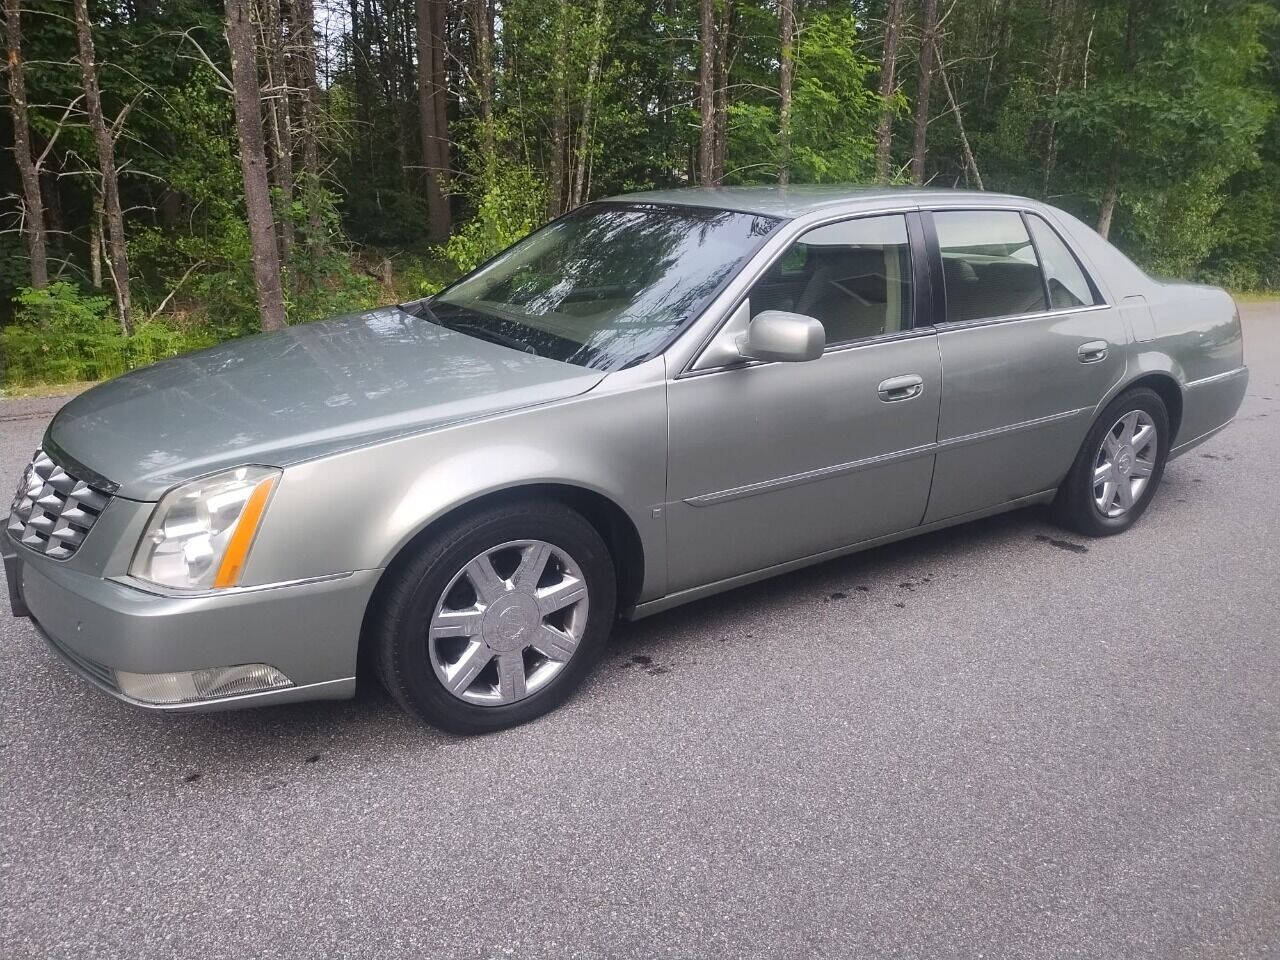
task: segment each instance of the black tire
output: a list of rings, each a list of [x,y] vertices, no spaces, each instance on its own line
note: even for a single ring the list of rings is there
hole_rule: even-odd
[[[1092,426],[1066,478],[1060,487],[1051,509],[1053,519],[1060,525],[1079,534],[1094,537],[1115,535],[1128,529],[1142,516],[1156,493],[1162,478],[1170,447],[1171,437],[1167,409],[1161,397],[1151,389],[1140,387],[1127,390],[1108,405]],[[1132,411],[1144,411],[1152,420],[1157,432],[1157,448],[1153,471],[1145,487],[1125,513],[1118,517],[1105,516],[1095,501],[1094,486],[1095,462],[1104,437],[1121,418]]]
[[[559,706],[574,692],[602,654],[615,617],[616,593],[615,569],[609,551],[595,528],[579,514],[558,501],[538,499],[501,504],[467,515],[430,539],[421,548],[392,567],[377,596],[371,623],[378,675],[386,688],[404,709],[432,725],[455,734],[483,734],[527,722]],[[588,590],[586,626],[576,649],[565,664],[546,685],[516,702],[497,705],[475,705],[452,694],[437,676],[428,651],[428,634],[432,616],[445,590],[464,565],[488,549],[516,540],[540,540],[566,551],[580,568]]]

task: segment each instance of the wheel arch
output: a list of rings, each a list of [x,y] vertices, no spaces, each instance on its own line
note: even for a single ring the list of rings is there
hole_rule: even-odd
[[[643,544],[638,530],[629,515],[614,501],[600,492],[573,484],[558,482],[531,482],[484,493],[458,504],[429,520],[408,538],[388,561],[366,605],[360,636],[358,657],[359,671],[363,675],[371,647],[371,613],[376,609],[386,585],[392,581],[396,572],[428,541],[440,531],[467,516],[496,505],[543,499],[555,500],[577,511],[592,525],[605,543],[613,560],[617,579],[617,612],[623,615],[637,604],[644,583],[645,559]]]
[[[1183,396],[1181,386],[1170,373],[1152,372],[1144,374],[1125,384],[1114,396],[1118,396],[1131,389],[1144,387],[1152,390],[1160,396],[1168,413],[1170,429],[1169,447],[1174,445],[1183,418]],[[1115,397],[1109,397],[1108,404]]]

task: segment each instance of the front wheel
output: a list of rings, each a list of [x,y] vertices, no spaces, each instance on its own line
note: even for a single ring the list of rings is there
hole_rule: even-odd
[[[1167,410],[1159,395],[1147,388],[1136,388],[1126,392],[1109,404],[1091,429],[1053,504],[1054,519],[1062,525],[1081,534],[1098,537],[1120,533],[1132,526],[1147,508],[1162,478],[1171,440]]]
[[[615,573],[608,550],[595,529],[580,515],[556,501],[528,501],[495,507],[465,518],[435,537],[397,570],[383,594],[375,623],[381,680],[402,706],[436,726],[454,733],[483,733],[526,722],[560,705],[584,679],[602,650],[615,614]]]

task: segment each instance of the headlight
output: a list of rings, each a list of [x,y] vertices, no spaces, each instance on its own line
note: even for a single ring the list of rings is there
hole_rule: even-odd
[[[237,586],[251,546],[273,488],[282,471],[263,466],[245,466],[179,486],[162,497],[137,548],[129,573],[148,582],[179,589],[204,590]]]

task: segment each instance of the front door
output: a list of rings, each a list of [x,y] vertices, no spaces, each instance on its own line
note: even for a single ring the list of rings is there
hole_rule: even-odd
[[[952,518],[1053,489],[1063,479],[1091,423],[1096,404],[1124,374],[1127,333],[1116,311],[1106,306],[1076,258],[1051,226],[1036,214],[1009,210],[950,210],[931,214],[938,245],[930,252],[945,284],[945,313],[938,324],[938,342],[945,379],[939,428],[937,459],[926,523]]]
[[[934,330],[913,327],[917,294],[905,216],[895,215],[846,220],[807,232],[771,266],[748,294],[747,316],[768,309],[787,309],[819,318],[827,334],[827,351],[814,361],[733,364],[680,377],[669,383],[668,555],[671,591],[693,588],[907,529],[920,523],[928,500],[941,387],[941,369]]]

